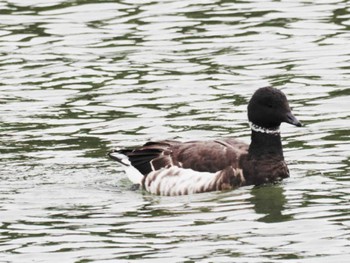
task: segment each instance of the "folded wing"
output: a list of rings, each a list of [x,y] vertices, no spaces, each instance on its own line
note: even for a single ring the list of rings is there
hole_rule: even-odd
[[[247,153],[248,146],[243,142],[232,139],[226,139],[224,140],[200,141],[185,142],[185,143],[169,140],[157,142],[149,142],[142,146],[142,147],[131,150],[121,150],[117,152],[127,156],[132,166],[136,168],[141,173],[146,176],[151,172],[164,168],[175,166],[200,172],[207,172],[214,173],[231,166],[237,169],[240,156],[241,156]],[[125,160],[123,163],[120,159],[118,161],[124,164]]]

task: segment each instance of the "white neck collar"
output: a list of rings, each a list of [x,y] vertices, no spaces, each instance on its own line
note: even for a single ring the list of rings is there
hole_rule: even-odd
[[[256,132],[267,133],[265,134],[279,135],[280,133],[279,127],[278,127],[275,129],[270,129],[259,126],[251,122],[249,122],[251,129],[252,130]]]

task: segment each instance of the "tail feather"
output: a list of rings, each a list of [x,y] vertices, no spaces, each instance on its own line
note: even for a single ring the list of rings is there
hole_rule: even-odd
[[[114,149],[116,150],[111,150],[108,154],[109,157],[114,160],[125,166],[130,166],[131,164],[131,163],[128,157],[128,153],[132,151],[126,150],[122,150]]]
[[[170,158],[171,151],[171,147],[179,143],[175,141],[166,140],[161,142],[149,142],[143,145],[142,147],[134,149],[119,149],[113,150],[107,154],[111,159],[115,160],[125,166],[126,166],[127,174],[130,180],[135,183],[139,183],[143,181],[144,176],[146,176],[155,169],[159,169],[163,167],[167,167],[172,164],[171,157]],[[131,170],[132,175],[128,174]]]
[[[132,183],[141,185],[144,178],[144,175],[137,169],[133,166],[129,159],[127,153],[128,155],[131,151],[129,150],[113,150],[108,153],[109,157],[114,160],[125,166],[125,170],[126,174]]]

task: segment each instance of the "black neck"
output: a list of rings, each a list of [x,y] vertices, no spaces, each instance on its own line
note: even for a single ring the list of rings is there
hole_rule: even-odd
[[[270,134],[259,132],[252,130],[251,137],[251,143],[249,149],[249,154],[250,156],[255,158],[256,159],[265,158],[262,156],[271,155],[281,157],[282,160],[283,158],[283,153],[280,134]]]

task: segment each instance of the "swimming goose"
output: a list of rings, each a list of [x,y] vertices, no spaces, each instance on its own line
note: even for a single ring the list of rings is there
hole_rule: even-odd
[[[250,145],[233,138],[221,138],[216,140],[183,142],[172,140],[167,140],[155,142],[148,142],[139,148],[131,149],[115,149],[108,153],[109,157],[123,165],[129,178],[135,185],[139,185],[148,192],[158,195],[183,195],[211,191],[228,190],[247,185],[258,185],[280,181],[285,178],[289,177],[289,171],[284,160],[279,126],[284,122],[300,127],[301,124],[292,113],[285,95],[282,91],[271,87],[266,87],[256,90],[248,104],[248,118],[251,129],[251,141]]]

